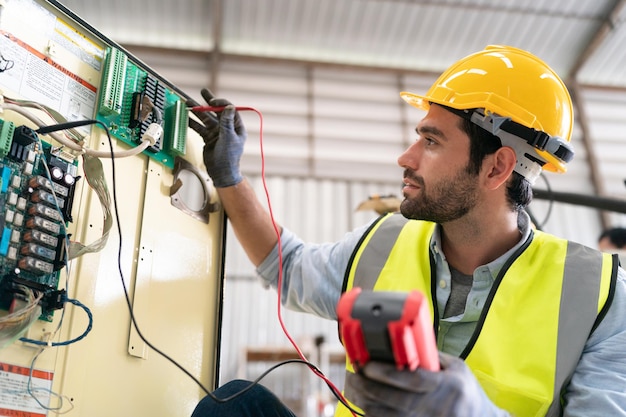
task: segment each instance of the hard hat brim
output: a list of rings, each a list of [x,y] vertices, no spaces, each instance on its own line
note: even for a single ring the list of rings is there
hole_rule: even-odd
[[[403,100],[414,107],[426,111],[430,108],[430,103],[429,99],[423,96],[408,92],[401,92],[400,95]]]

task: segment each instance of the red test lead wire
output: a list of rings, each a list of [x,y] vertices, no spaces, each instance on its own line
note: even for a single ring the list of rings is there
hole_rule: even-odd
[[[261,177],[269,213],[273,227],[277,237],[277,248],[279,265],[277,286],[277,307],[278,319],[282,330],[302,360],[308,363],[309,362],[295,341],[289,333],[283,321],[281,308],[283,272],[282,261],[282,245],[279,227],[274,216],[269,192],[266,181],[265,168],[265,159],[263,145],[263,114],[258,110],[251,107],[245,107],[235,106],[236,111],[253,111],[258,115],[260,120],[259,133],[259,138],[261,162]],[[338,388],[319,370],[315,367],[309,367],[313,373],[323,380],[334,392],[344,405],[348,404],[346,399]],[[192,111],[203,112],[209,111],[216,112],[222,112],[226,106],[195,106],[188,108]],[[352,409],[348,408],[354,417],[357,417]]]

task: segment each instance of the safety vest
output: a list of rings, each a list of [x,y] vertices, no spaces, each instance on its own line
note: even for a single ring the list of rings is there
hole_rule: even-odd
[[[493,403],[517,417],[558,416],[562,414],[560,394],[569,381],[581,356],[585,342],[604,316],[612,300],[616,282],[618,263],[611,255],[536,230],[505,264],[495,280],[473,334],[461,355]],[[435,229],[435,223],[405,219],[401,214],[386,214],[374,223],[358,244],[349,263],[344,282],[344,291],[357,287],[370,290],[399,291],[419,290],[430,295],[430,307],[436,333],[439,325],[439,315],[437,311],[434,260],[430,250],[430,242]],[[346,362],[346,397],[349,401],[351,393],[347,381],[355,376],[351,364]],[[335,416],[352,416],[346,407],[339,404]]]

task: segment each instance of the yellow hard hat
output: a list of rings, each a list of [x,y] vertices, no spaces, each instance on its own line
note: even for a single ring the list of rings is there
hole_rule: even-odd
[[[571,98],[565,85],[559,76],[544,62],[529,52],[514,47],[491,45],[481,51],[470,55],[458,61],[445,71],[424,95],[402,92],[401,97],[411,105],[427,111],[432,102],[457,110],[470,110],[479,109],[482,113],[479,118],[471,118],[471,112],[466,112],[467,118],[475,122],[490,117],[494,118],[491,129],[493,133],[503,139],[502,131],[507,131],[514,136],[525,140],[534,154],[529,160],[549,171],[558,172],[566,172],[565,164],[573,158],[573,152],[570,143],[573,126],[573,111]],[[503,145],[515,147],[519,158],[525,151],[502,139]],[[507,125],[515,126],[510,130]],[[484,127],[485,123],[476,123]]]

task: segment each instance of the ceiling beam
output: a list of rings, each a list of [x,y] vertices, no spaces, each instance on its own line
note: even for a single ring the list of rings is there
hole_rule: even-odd
[[[626,0],[615,0],[612,7],[603,20],[599,28],[590,39],[589,42],[572,67],[569,72],[569,78],[576,79],[581,69],[614,28],[622,9],[626,4]]]
[[[598,14],[585,13],[578,10],[571,12],[565,12],[559,8],[536,6],[536,3],[529,2],[529,5],[518,6],[512,2],[504,4],[501,2],[484,3],[472,2],[463,3],[456,0],[368,0],[370,1],[404,3],[412,5],[418,4],[420,6],[443,8],[458,10],[466,9],[471,11],[494,12],[502,12],[522,15],[563,18],[567,19],[586,20],[599,20]]]
[[[616,22],[622,9],[626,4],[626,0],[615,0],[612,6],[598,29],[590,39],[588,44],[575,62],[570,70],[567,82],[568,87],[572,96],[573,105],[578,116],[578,123],[581,129],[583,145],[585,149],[590,173],[590,179],[596,195],[605,196],[605,189],[599,167],[599,162],[590,134],[589,121],[585,109],[581,92],[581,87],[577,80],[579,73],[589,59],[596,51],[615,27]],[[603,229],[610,227],[610,220],[609,213],[599,210],[600,221]]]
[[[213,34],[214,44],[213,49],[210,54],[210,78],[209,87],[211,91],[215,92],[218,85],[218,76],[220,72],[219,69],[221,58],[222,48],[221,48],[223,36],[223,27],[222,23],[224,20],[223,11],[224,9],[223,4],[223,0],[212,0],[213,8],[212,12],[213,22]]]
[[[577,117],[578,124],[581,130],[583,145],[586,151],[588,165],[590,173],[590,179],[594,189],[595,194],[601,196],[605,195],[605,191],[599,167],[599,162],[590,135],[589,121],[583,103],[583,98],[581,97],[580,86],[573,78],[568,84],[568,88],[570,92]],[[602,228],[605,229],[609,227],[610,221],[609,214],[604,211],[598,211]]]

